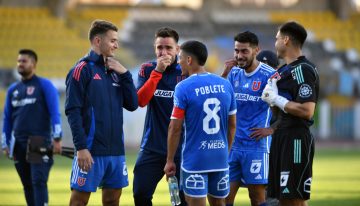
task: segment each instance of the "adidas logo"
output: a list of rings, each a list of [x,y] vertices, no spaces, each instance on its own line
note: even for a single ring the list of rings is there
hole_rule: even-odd
[[[93,78],[93,79],[97,80],[101,80],[100,74],[99,76],[97,73],[96,73]]]
[[[288,189],[289,188],[285,188],[282,192],[283,193],[290,193]]]
[[[262,177],[259,173],[255,178],[257,180],[262,179]]]

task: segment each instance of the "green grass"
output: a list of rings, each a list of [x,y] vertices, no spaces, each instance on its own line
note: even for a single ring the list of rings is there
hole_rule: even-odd
[[[360,205],[360,150],[338,150],[320,149],[315,153],[314,166],[314,171],[311,200],[309,201],[309,205],[314,206],[336,206],[334,205],[349,206]],[[0,156],[0,205],[25,205],[25,201],[20,180],[11,161],[4,158],[4,156]],[[70,195],[69,182],[71,167],[71,160],[57,156],[55,160],[55,164],[50,174],[50,178],[48,183],[50,198],[50,205],[68,205]],[[133,166],[136,158],[136,153],[132,152],[128,152],[127,158],[129,174],[130,186],[124,189],[120,201],[120,205],[133,205],[132,190]],[[154,196],[153,203],[156,206],[164,206],[170,205],[168,191],[166,181],[163,179],[159,184]],[[247,191],[246,189],[240,189],[236,199],[236,205],[249,205]],[[93,193],[90,198],[89,205],[101,205],[101,190],[96,193]]]

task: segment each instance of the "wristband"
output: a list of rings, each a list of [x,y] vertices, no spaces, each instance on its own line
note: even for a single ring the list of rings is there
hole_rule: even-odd
[[[283,97],[278,95],[275,99],[274,101],[274,105],[278,107],[286,113],[287,113],[285,110],[285,105],[290,101],[288,100],[287,99]]]

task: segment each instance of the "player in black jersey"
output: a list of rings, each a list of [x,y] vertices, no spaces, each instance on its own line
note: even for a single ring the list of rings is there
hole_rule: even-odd
[[[307,33],[303,26],[295,22],[288,22],[280,26],[277,33],[275,46],[278,57],[283,59],[287,63],[278,69],[278,73],[271,78],[263,92],[262,99],[271,105],[276,107],[281,114],[281,123],[275,131],[273,137],[270,153],[270,161],[268,193],[269,197],[279,198],[281,206],[289,205],[294,206],[302,206],[307,205],[306,200],[310,199],[310,191],[312,179],[312,167],[314,151],[314,139],[308,128],[313,124],[313,117],[319,94],[319,77],[315,65],[313,64],[302,55],[302,46],[306,39]]]

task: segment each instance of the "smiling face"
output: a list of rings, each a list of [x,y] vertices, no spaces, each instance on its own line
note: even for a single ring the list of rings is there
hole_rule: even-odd
[[[95,38],[96,45],[99,49],[100,53],[105,57],[111,57],[115,56],[115,52],[118,48],[119,47],[118,42],[118,34],[116,31],[112,30],[108,30],[105,34],[99,35],[98,34]]]
[[[35,71],[35,67],[36,65],[35,60],[28,55],[26,54],[20,54],[18,55],[17,64],[17,70],[20,75],[25,78],[31,76]]]
[[[172,64],[174,62],[179,51],[179,47],[174,38],[170,37],[157,37],[154,42],[155,52],[157,58],[167,55],[171,56],[171,60]]]
[[[250,45],[250,43],[244,43],[236,41],[235,40],[234,56],[239,66],[244,69],[248,72],[249,68],[253,65],[254,61],[259,50],[259,49],[256,45],[255,47]]]

